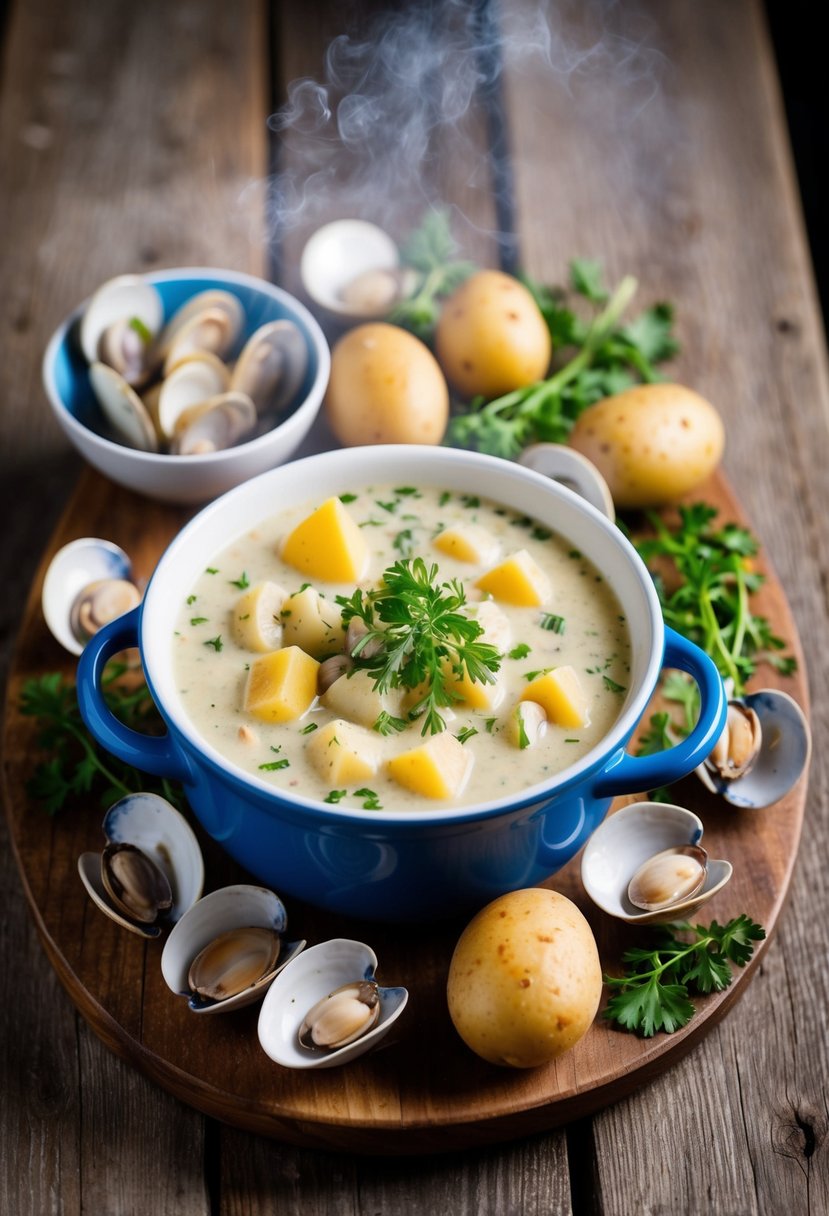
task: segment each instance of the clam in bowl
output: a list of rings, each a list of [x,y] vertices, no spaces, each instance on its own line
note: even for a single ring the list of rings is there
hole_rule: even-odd
[[[202,503],[287,460],[306,437],[318,413],[328,380],[331,357],[322,331],[310,312],[289,293],[259,278],[237,272],[208,268],[179,268],[112,280],[76,309],[54,332],[43,358],[43,384],[56,419],[71,443],[93,467],[128,489],[162,501],[184,504]],[[128,363],[138,333],[151,340],[176,337],[180,358],[192,360],[194,352],[183,347],[201,342],[186,311],[188,302],[208,292],[238,302],[226,354],[228,361],[236,360],[253,334],[276,323],[292,332],[305,351],[304,367],[292,383],[290,397],[271,412],[261,411],[258,419],[246,419],[240,405],[253,410],[245,393],[223,391],[237,387],[232,375],[228,383],[220,360],[208,352],[198,370],[206,380],[200,397],[216,394],[224,397],[220,419],[225,447],[203,441],[204,421],[199,421],[189,453],[157,451],[151,421],[135,394],[145,391]],[[194,379],[193,362],[170,369],[164,383]],[[173,383],[173,392],[185,406],[196,388]],[[107,348],[107,337],[120,327],[127,331],[116,350]],[[209,374],[211,361],[219,379],[214,383]],[[168,324],[176,314],[188,324]],[[143,295],[149,289],[150,307],[144,307]],[[125,425],[119,433],[112,421]],[[169,333],[187,328],[187,334]],[[123,375],[112,368],[117,363]]]

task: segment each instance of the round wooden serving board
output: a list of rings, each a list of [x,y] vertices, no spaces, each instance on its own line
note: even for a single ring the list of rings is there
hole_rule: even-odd
[[[107,1045],[186,1103],[237,1127],[304,1145],[377,1154],[425,1153],[463,1148],[522,1136],[577,1118],[617,1099],[671,1066],[713,1026],[745,989],[769,940],[723,994],[697,1000],[697,1014],[683,1031],[645,1040],[598,1019],[576,1048],[549,1066],[520,1072],[491,1067],[471,1053],[454,1032],[446,1009],[445,984],[450,957],[462,923],[416,929],[350,921],[289,901],[290,936],[313,943],[340,935],[370,942],[379,957],[381,983],[406,985],[411,993],[407,1011],[378,1050],[339,1070],[296,1072],[277,1067],[261,1052],[256,1033],[258,1006],[224,1016],[198,1017],[164,985],[160,969],[161,943],[145,944],[101,915],[84,894],[75,865],[81,852],[102,848],[101,808],[81,802],[50,819],[25,791],[38,759],[35,722],[18,712],[20,689],[26,678],[61,669],[72,680],[75,664],[49,636],[40,611],[41,580],[50,556],[61,544],[87,534],[116,540],[132,556],[138,577],[148,578],[163,549],[187,517],[185,513],[137,498],[88,470],[83,477],[46,554],[26,608],[9,688],[5,725],[4,770],[7,809],[16,856],[27,897],[49,960],[79,1011]],[[677,799],[702,816],[709,851],[734,863],[734,879],[705,909],[705,919],[724,921],[743,911],[773,932],[785,898],[797,852],[806,796],[806,777],[783,802],[760,812],[740,812],[711,797],[693,777],[677,788]],[[612,920],[589,903],[581,888],[578,858],[548,883],[580,905],[595,932],[604,969],[618,972],[622,950],[647,938],[647,932]],[[763,667],[754,684],[785,688],[808,710],[802,655],[784,593],[771,570],[755,602],[800,661],[800,675],[786,679]],[[244,878],[243,872],[199,831],[206,861],[206,891]],[[724,519],[744,519],[731,492],[720,476],[693,496],[720,507]]]

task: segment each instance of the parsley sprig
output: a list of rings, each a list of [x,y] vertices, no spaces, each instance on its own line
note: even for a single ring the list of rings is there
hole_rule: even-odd
[[[777,653],[785,647],[785,641],[773,633],[768,619],[751,611],[750,596],[764,583],[764,576],[753,569],[752,559],[758,550],[758,542],[748,530],[734,523],[715,526],[717,509],[702,502],[679,507],[679,523],[673,528],[654,512],[648,515],[655,534],[637,542],[636,548],[647,564],[669,561],[668,575],[653,571],[665,622],[706,651],[715,662],[722,676],[733,680],[733,696],[741,696],[759,661],[766,660],[787,675],[796,670],[795,658]]]
[[[688,1023],[695,1011],[691,998],[691,993],[707,994],[725,989],[732,981],[731,963],[742,968],[752,958],[755,942],[765,938],[765,930],[743,913],[722,927],[714,920],[708,928],[681,923],[660,931],[660,939],[655,949],[631,948],[623,954],[622,961],[631,965],[622,977],[604,976],[604,981],[613,990],[603,1016],[627,1029],[649,1037],[661,1030],[671,1034]],[[670,930],[693,935],[690,941],[682,941]]]
[[[507,458],[515,458],[526,445],[540,441],[563,443],[583,410],[600,399],[622,391],[637,382],[653,382],[661,379],[657,365],[676,353],[678,346],[673,334],[673,314],[670,305],[661,302],[645,310],[626,326],[620,320],[637,290],[637,280],[626,275],[610,295],[603,286],[599,263],[578,259],[570,264],[570,290],[593,310],[592,319],[585,321],[571,306],[564,294],[524,278],[550,330],[554,352],[565,350],[575,352],[547,378],[487,402],[478,397],[450,422],[447,441],[455,446],[471,448]]]
[[[422,735],[440,733],[447,726],[441,712],[460,699],[451,686],[454,680],[466,678],[478,683],[493,683],[501,659],[496,647],[479,640],[484,629],[461,611],[466,602],[463,586],[457,578],[438,584],[438,565],[427,566],[421,557],[398,561],[385,570],[380,587],[366,592],[359,588],[349,597],[337,596],[345,626],[355,617],[365,624],[367,631],[351,653],[356,663],[372,674],[375,688],[381,693],[398,688],[423,690],[409,712],[410,720],[423,716]],[[364,652],[379,639],[382,648],[372,658],[363,658]]]
[[[440,209],[427,212],[421,224],[402,245],[400,252],[402,264],[417,272],[416,286],[410,296],[398,303],[387,318],[388,321],[409,330],[427,343],[431,342],[440,312],[440,300],[448,295],[477,269],[473,263],[456,258],[457,245],[452,235],[448,212]]]
[[[36,745],[50,756],[38,763],[27,785],[27,791],[51,816],[63,809],[73,798],[92,796],[104,807],[131,793],[145,790],[158,793],[183,810],[183,797],[167,779],[153,779],[102,751],[85,727],[78,708],[74,686],[60,673],[48,673],[25,681],[20,696],[20,713],[35,719],[39,730]],[[146,685],[129,683],[127,664],[112,662],[106,668],[103,684],[105,698],[112,712],[128,726],[144,733],[159,733],[162,723]]]

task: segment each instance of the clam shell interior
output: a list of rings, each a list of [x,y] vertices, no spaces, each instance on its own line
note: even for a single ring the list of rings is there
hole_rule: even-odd
[[[299,1042],[299,1031],[306,1014],[321,1000],[335,990],[360,979],[373,980],[378,961],[374,952],[367,944],[347,939],[334,939],[309,948],[282,971],[269,989],[259,1015],[258,1032],[261,1046],[269,1057],[282,1066],[296,1069],[331,1068],[347,1063],[373,1048],[389,1031],[408,1003],[408,991],[402,987],[379,987],[380,1010],[377,1022],[370,1031],[354,1041],[338,1049],[316,1053],[302,1047]]]
[[[782,799],[796,783],[808,764],[811,752],[811,732],[804,712],[794,699],[784,692],[767,688],[747,695],[742,699],[758,716],[762,731],[762,742],[759,754],[748,773],[731,781],[724,780],[705,765],[697,770],[705,785],[734,806],[749,809],[761,809],[772,805]]]
[[[111,807],[104,818],[103,831],[108,841],[114,844],[133,844],[149,857],[166,876],[172,891],[173,901],[171,909],[165,916],[165,923],[175,923],[199,900],[204,884],[204,866],[201,851],[194,833],[184,816],[162,797],[151,793],[142,792],[125,797]]]
[[[42,610],[48,627],[55,638],[70,654],[81,655],[84,644],[74,634],[71,627],[72,608],[82,590],[94,582],[110,579],[121,579],[132,581],[131,561],[120,547],[108,541],[87,536],[71,542],[57,552],[49,565],[44,581],[42,593]]]
[[[343,289],[368,270],[396,269],[399,263],[399,253],[396,244],[384,230],[371,223],[360,220],[345,219],[332,222],[318,229],[307,242],[301,254],[300,273],[304,289],[313,300],[333,314],[367,320],[375,314],[362,312],[348,305],[342,296]]]
[[[213,891],[198,901],[173,929],[165,945],[161,961],[162,975],[170,990],[187,998],[192,1011],[198,1013],[218,1013],[241,1007],[261,998],[267,986],[304,949],[305,941],[282,942],[276,966],[258,983],[222,1000],[213,1000],[193,993],[189,981],[190,966],[201,952],[223,934],[253,926],[261,926],[282,936],[287,926],[287,916],[283,903],[275,893],[265,888],[243,884],[238,884]]]
[[[728,861],[709,858],[705,883],[695,894],[668,909],[653,911],[639,910],[628,898],[628,884],[639,868],[654,855],[678,845],[701,843],[703,826],[699,818],[687,809],[671,804],[640,802],[623,807],[604,821],[589,839],[582,856],[581,875],[585,890],[594,903],[610,915],[632,923],[665,923],[685,919],[698,907],[709,899],[729,881],[733,868]]]

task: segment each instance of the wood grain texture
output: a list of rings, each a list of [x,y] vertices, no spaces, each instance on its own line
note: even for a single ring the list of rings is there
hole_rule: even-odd
[[[40,611],[38,578],[26,613],[9,686],[5,777],[13,843],[32,910],[53,966],[86,1020],[110,1047],[184,1101],[233,1125],[303,1145],[378,1154],[418,1154],[450,1151],[520,1137],[591,1113],[662,1072],[690,1049],[741,994],[769,943],[724,993],[700,1001],[698,1013],[684,1030],[644,1040],[597,1022],[574,1050],[545,1068],[507,1073],[484,1063],[463,1048],[449,1021],[445,998],[446,975],[461,924],[413,929],[382,924],[363,925],[289,900],[290,933],[314,943],[342,935],[369,941],[380,960],[382,982],[408,986],[411,1008],[379,1050],[343,1069],[309,1073],[276,1068],[264,1061],[256,1034],[256,1008],[223,1018],[194,1018],[183,999],[167,991],[160,974],[161,943],[145,944],[94,912],[76,875],[77,856],[102,847],[99,809],[77,804],[35,835],[29,829],[37,810],[24,791],[36,750],[36,725],[16,709],[22,681],[58,663],[71,675],[74,666],[49,639]],[[735,859],[736,875],[709,910],[725,921],[745,908],[772,934],[785,896],[799,840],[806,790],[804,782],[771,810],[738,816],[690,777],[678,797],[701,815],[710,854]],[[137,577],[147,577],[184,515],[155,504],[137,512],[135,499],[90,472],[85,475],[44,558],[41,577],[52,553],[71,536],[105,533],[134,557]],[[586,897],[574,862],[549,882],[582,907],[596,935],[604,970],[613,971],[624,948],[642,939],[642,932],[600,914]],[[756,605],[801,658],[793,625],[779,584],[770,579],[756,597]],[[250,878],[206,842],[206,890]],[[805,706],[808,698],[802,676],[784,678],[763,664],[757,686],[783,685]],[[739,508],[721,479],[713,479],[704,493],[728,518],[740,520]]]
[[[628,4],[608,12],[596,5],[570,10],[571,44],[594,51],[562,88],[550,88],[536,61],[524,61],[521,82],[511,75],[510,113],[522,235],[527,263],[544,277],[560,277],[567,257],[576,252],[601,255],[613,275],[630,270],[641,279],[644,297],[675,299],[683,348],[676,376],[713,400],[724,415],[728,436],[726,466],[788,593],[803,638],[816,639],[826,634],[827,509],[829,502],[826,357],[772,61],[759,4]],[[702,1202],[720,1212],[817,1212],[827,1206],[827,954],[826,904],[827,768],[825,749],[818,741],[812,765],[806,839],[777,941],[746,1001],[688,1060],[654,1086],[594,1119],[600,1209],[607,1213],[699,1212]],[[827,664],[808,646],[815,740],[827,739]],[[553,224],[543,189],[552,137],[567,189]],[[602,53],[621,40],[628,40],[627,72],[618,59],[604,72]]]
[[[0,575],[5,586],[26,585],[81,466],[53,422],[40,383],[40,362],[50,331],[97,284],[115,273],[164,265],[211,264],[258,271],[263,263],[260,204],[248,184],[263,176],[265,159],[264,9],[254,0],[230,8],[220,3],[69,5],[40,0],[10,5],[4,41],[0,96],[0,202],[5,237],[0,246],[0,274],[5,285],[0,308],[4,355],[0,372],[0,510],[7,521],[0,550]],[[0,1210],[19,1216],[53,1213],[170,1211],[178,1216],[204,1216],[211,1209],[205,1181],[204,1122],[104,1049],[79,1019],[42,958],[13,866],[4,819],[0,824],[0,880],[5,893],[0,978],[0,1033],[3,1101],[0,1105]],[[3,681],[20,609],[13,596],[0,597],[0,644]]]
[[[789,907],[745,999],[687,1061],[569,1137],[571,1179],[581,1210],[662,1212],[823,1211],[827,1204],[826,1011],[828,784],[825,756],[829,671],[825,657],[829,425],[825,352],[760,3],[566,4],[553,5],[554,48],[580,8],[588,25],[568,62],[583,67],[565,81],[532,75],[529,59],[518,65],[509,93],[525,262],[533,272],[559,278],[571,254],[601,254],[614,274],[635,270],[647,296],[676,299],[684,351],[677,374],[709,395],[728,416],[731,477],[780,574],[810,655],[816,747],[807,819],[810,847],[801,851]],[[213,156],[226,165],[245,153],[250,74],[259,70],[256,54],[229,49],[234,68],[206,100],[199,155],[166,156],[163,172],[136,114],[127,117],[133,143],[119,141],[125,105],[157,123],[162,90],[172,111],[182,63],[192,72],[203,62],[204,29],[174,25],[177,12],[192,16],[195,5],[84,5],[84,9],[36,0],[11,5],[0,96],[0,187],[7,240],[0,247],[5,292],[0,315],[6,358],[0,370],[0,493],[7,525],[0,552],[4,586],[27,585],[79,466],[51,423],[39,385],[39,357],[53,324],[95,283],[126,265],[119,254],[139,226],[148,225],[162,245],[146,265],[200,261],[245,267],[245,222],[176,223],[169,199],[221,198],[205,184]],[[75,1018],[39,951],[4,841],[0,840],[0,876],[7,893],[3,921],[0,1031],[2,1069],[0,1209],[24,1216],[81,1210],[80,1125],[82,1110]],[[205,1173],[215,1210],[274,1210],[287,1195],[302,1212],[374,1211],[379,1187],[389,1215],[426,1207],[390,1163],[366,1170],[378,1183],[362,1204],[356,1174],[344,1162],[224,1132],[208,1122]],[[446,1188],[457,1211],[500,1212],[506,1195],[542,1210],[553,1177],[549,1212],[567,1184],[561,1139],[554,1134],[488,1154],[484,1186],[477,1158],[459,1158],[457,1180]],[[89,1049],[132,1086],[121,1090],[121,1117],[136,1137],[170,1100],[90,1039]],[[135,56],[134,25],[153,66],[135,70],[109,95],[123,106],[117,123],[89,119],[102,73],[97,53],[116,45],[119,64]],[[337,33],[359,7],[308,2],[284,27],[288,47],[313,46],[310,74],[319,74],[320,18]],[[97,188],[117,197],[120,207],[72,205],[70,229],[62,200],[84,193],[83,161],[98,161]],[[199,5],[214,29],[248,22],[248,6]],[[7,654],[21,607],[13,595],[0,600],[0,645]],[[608,21],[616,37],[591,77],[584,66]],[[661,89],[643,109],[654,79],[638,71],[637,47],[647,50]],[[189,1174],[182,1200],[203,1213],[204,1190]],[[520,88],[537,94],[518,131],[514,120]],[[162,1194],[168,1181],[138,1152]],[[98,1152],[110,1153],[108,1129],[99,1127]],[[223,150],[205,144],[221,129]]]

